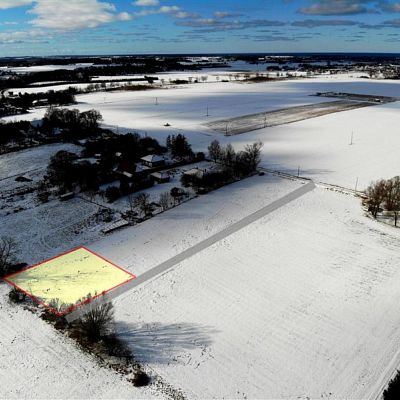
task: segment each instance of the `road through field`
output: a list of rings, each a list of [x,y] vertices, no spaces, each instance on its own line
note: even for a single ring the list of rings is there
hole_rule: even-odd
[[[235,233],[249,225],[293,201],[312,191],[316,188],[315,184],[311,181],[288,194],[240,220],[226,228],[162,263],[147,271],[139,276],[134,280],[116,289],[108,294],[107,300],[114,298],[166,272],[176,265]],[[66,316],[67,320],[70,322],[78,318],[87,310],[83,307]],[[97,302],[104,301],[101,297],[91,303],[91,307]]]

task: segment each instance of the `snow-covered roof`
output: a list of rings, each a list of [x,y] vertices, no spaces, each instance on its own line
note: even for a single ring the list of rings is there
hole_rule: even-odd
[[[122,175],[123,175],[128,178],[129,178],[129,179],[133,177],[133,174],[132,174],[128,172],[124,171],[123,173],[122,171]]]
[[[184,172],[184,175],[199,176],[201,176],[208,171],[204,170],[206,169],[193,168],[189,170]]]
[[[169,178],[169,174],[166,172],[154,172],[156,173],[152,173],[151,176],[152,176],[159,179],[164,179]]]
[[[157,162],[164,161],[164,158],[162,156],[151,154],[153,155],[148,155],[142,158],[141,159],[141,160],[146,162],[153,163]]]

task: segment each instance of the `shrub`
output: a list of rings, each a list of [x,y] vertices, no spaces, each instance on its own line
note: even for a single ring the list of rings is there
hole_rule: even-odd
[[[10,290],[9,295],[9,300],[14,303],[21,303],[25,301],[26,300],[26,296],[25,293],[21,292],[21,291],[14,287]]]
[[[0,240],[0,277],[4,276],[11,272],[11,265],[15,262],[16,258],[17,249],[17,245],[16,241],[12,238],[8,237],[2,237]]]
[[[113,186],[111,186],[107,188],[105,192],[105,197],[106,197],[108,202],[111,203],[118,199],[121,195],[120,191],[117,187]]]
[[[92,309],[83,316],[78,320],[77,325],[79,333],[89,341],[95,343],[99,341],[102,337],[108,334],[112,327],[114,322],[114,312],[112,303],[105,303]]]
[[[137,371],[136,371],[132,380],[133,385],[136,387],[140,387],[147,386],[150,382],[150,378],[144,371],[140,370],[139,370]]]

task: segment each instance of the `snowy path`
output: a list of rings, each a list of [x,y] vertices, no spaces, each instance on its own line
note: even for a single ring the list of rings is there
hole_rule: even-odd
[[[195,245],[160,264],[145,272],[134,280],[112,291],[108,298],[114,298],[162,274],[170,269],[174,266],[182,262],[228,237],[242,229],[295,200],[312,191],[316,188],[314,182],[310,182],[306,184],[277,200],[236,222],[226,228]],[[70,322],[81,316],[86,308],[81,308],[67,316],[67,320]],[[100,297],[98,301],[103,301]]]

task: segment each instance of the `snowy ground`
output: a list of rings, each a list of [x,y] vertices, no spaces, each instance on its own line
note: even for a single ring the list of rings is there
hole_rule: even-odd
[[[0,323],[1,327],[0,344],[0,399],[109,399],[162,398],[154,390],[144,389],[137,389],[123,378],[106,367],[100,367],[97,361],[77,348],[76,344],[57,332],[49,325],[31,313],[8,303],[6,293],[8,289],[1,283],[0,288]]]
[[[68,70],[76,70],[74,69],[89,67],[93,65],[93,63],[79,63],[77,64],[55,65],[27,66],[29,67],[0,67],[0,70],[7,72],[21,73],[44,72],[53,71],[61,69]]]
[[[52,155],[62,150],[76,152],[82,151],[80,147],[70,144],[51,144],[37,147],[17,152],[8,153],[0,156],[0,181],[3,181],[10,177],[26,174],[34,170],[42,170],[46,168]]]
[[[300,183],[282,179],[272,176],[256,176],[233,184],[192,200],[134,227],[125,229],[90,245],[91,249],[105,256],[109,255],[116,264],[128,269],[137,276],[175,255],[191,247],[197,243],[229,226],[233,223],[254,212],[266,205],[282,197],[300,186]]]
[[[137,356],[190,398],[373,398],[376,390],[387,378],[388,369],[399,367],[391,363],[400,346],[400,291],[397,284],[399,277],[399,232],[363,217],[358,199],[318,189],[257,222],[177,266],[173,270],[133,291],[127,293],[116,300],[118,327],[121,337],[128,341]],[[140,253],[147,251],[132,238],[132,247],[126,244],[124,248],[141,265]],[[94,249],[100,249],[109,257],[124,259],[118,248],[97,243]]]
[[[177,88],[137,92],[94,93],[78,96],[79,105],[74,106],[84,111],[94,108],[102,113],[105,125],[121,132],[138,131],[158,138],[162,141],[171,133],[185,133],[196,150],[205,150],[212,139],[217,138],[223,143],[232,142],[237,149],[252,141],[261,140],[265,143],[263,151],[263,166],[293,172],[300,168],[303,175],[328,183],[354,188],[358,177],[359,183],[358,188],[364,189],[373,179],[388,178],[395,174],[398,167],[398,152],[400,137],[394,127],[398,125],[400,103],[393,103],[339,113],[277,127],[268,128],[236,137],[226,137],[213,131],[205,125],[209,122],[249,114],[329,101],[330,99],[312,96],[317,92],[331,91],[390,96],[399,96],[400,88],[398,81],[377,81],[338,76],[329,76],[310,79],[252,84],[234,82],[204,83],[190,85]],[[40,119],[45,110],[36,110],[32,113],[18,118]],[[352,133],[354,131],[354,146],[349,146]],[[167,122],[172,127],[164,127]]]
[[[132,346],[134,354],[175,388],[181,388],[188,398],[322,398],[372,398],[400,363],[395,357],[400,347],[399,278],[399,231],[365,218],[358,199],[320,188],[192,257],[161,276],[115,300],[118,331]],[[255,140],[264,141],[262,166],[296,173],[299,166],[302,174],[315,180],[353,188],[358,177],[358,188],[365,188],[371,180],[391,177],[399,173],[400,136],[397,131],[400,103],[394,103],[340,113],[227,138],[206,128],[204,124],[209,121],[330,100],[311,96],[316,92],[332,91],[392,96],[399,96],[400,86],[396,81],[370,81],[341,76],[258,84],[228,83],[208,83],[148,92],[98,93],[78,96],[80,110],[99,109],[106,125],[119,128],[120,132],[138,130],[161,139],[172,133],[186,133],[195,150],[204,150],[215,137],[223,143],[231,142],[238,149]],[[78,239],[103,256],[139,275],[244,217],[298,188],[301,183],[272,176],[256,176],[193,200],[137,226],[120,231],[100,240],[89,226],[82,226],[81,234],[74,236],[71,216],[78,204],[72,202],[53,212],[38,208],[38,215],[16,213],[15,231],[20,232],[27,261],[34,263],[73,247]],[[57,215],[66,226],[63,243],[55,234],[52,221]],[[32,373],[32,381],[21,390],[21,397],[30,397],[24,390],[30,389],[35,378]],[[17,322],[16,333],[6,334],[20,337],[24,322]],[[4,362],[13,365],[16,355],[9,351]],[[38,110],[28,118],[40,118],[44,110]],[[78,212],[88,216],[94,210],[83,208]],[[13,307],[11,319],[21,321]],[[122,386],[119,398],[129,397]],[[349,146],[352,130],[355,144]],[[57,355],[51,355],[51,362],[57,363]],[[77,356],[79,364],[88,361]],[[52,398],[52,393],[45,392],[44,397]],[[98,397],[108,398],[106,394],[99,392]],[[205,116],[207,105],[211,116]],[[58,338],[53,347],[62,343]]]

